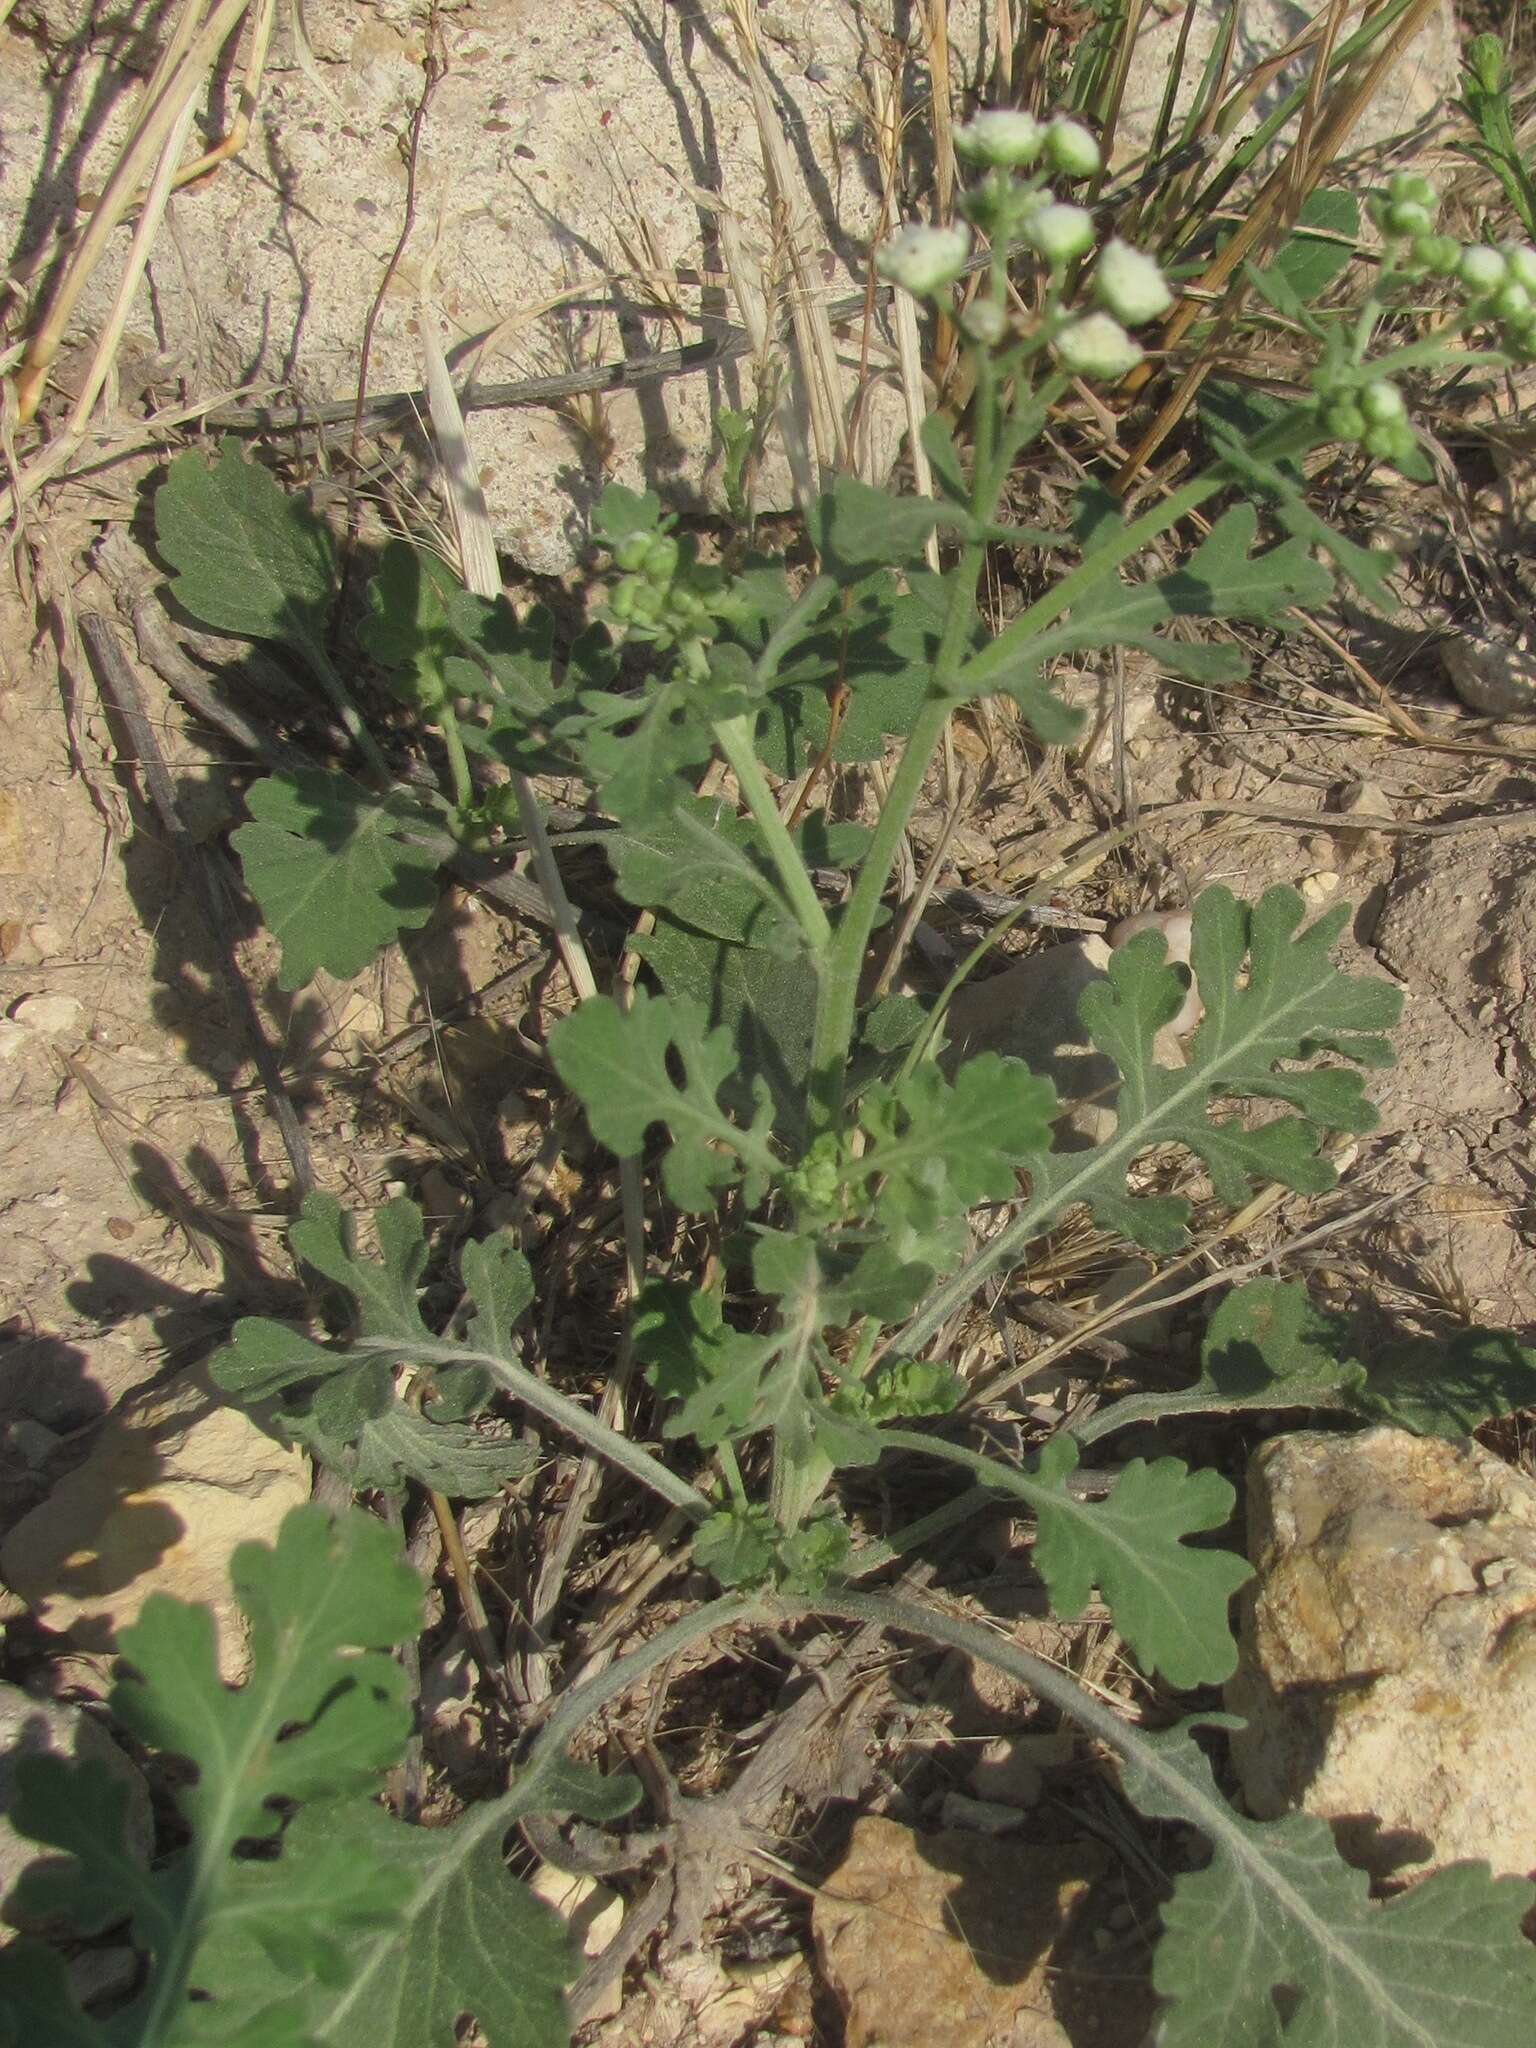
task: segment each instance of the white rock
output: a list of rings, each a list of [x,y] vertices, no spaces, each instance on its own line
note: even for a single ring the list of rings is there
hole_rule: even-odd
[[[247,1665],[243,1623],[230,1593],[227,1571],[230,1554],[244,1540],[272,1541],[286,1512],[309,1497],[308,1461],[268,1436],[243,1412],[190,1383],[128,1401],[108,1418],[85,1463],[69,1474],[0,1541],[0,1616],[30,1608],[47,1627],[67,1633],[84,1649],[107,1650],[153,1590],[211,1606],[217,1620],[221,1671],[238,1679]]]
[[[1068,1150],[1101,1142],[1114,1129],[1114,1112],[1109,1098],[1119,1079],[1112,1061],[1092,1047],[1077,1011],[1084,990],[1103,979],[1111,952],[1103,940],[1092,936],[1043,949],[987,980],[966,983],[952,1001],[946,1022],[951,1042],[945,1064],[989,1050],[1025,1061],[1034,1072],[1052,1080],[1063,1109],[1056,1142]]]
[[[1028,1809],[1037,1803],[1043,1790],[1043,1776],[1040,1759],[1029,1751],[1026,1738],[1002,1736],[989,1739],[983,1743],[970,1776],[971,1790],[981,1801]]]
[[[531,1892],[561,1916],[588,1961],[600,1956],[618,1933],[624,1920],[624,1901],[616,1892],[587,1875],[567,1872],[546,1863],[539,1866],[528,1881]],[[623,2001],[622,1980],[613,1983],[607,2000],[583,2013],[584,2024],[612,2018],[620,2009]]]
[[[950,1789],[943,1796],[940,1813],[940,1825],[944,1828],[991,1836],[1011,1833],[1020,1826],[1022,1818],[1019,1805],[991,1799],[970,1796]]]
[[[1459,698],[1471,709],[1492,717],[1529,716],[1536,712],[1536,655],[1521,651],[1503,641],[1465,632],[1441,643],[1440,650],[1443,663]]]
[[[780,223],[772,223],[753,99],[728,18],[662,8],[647,25],[604,0],[566,0],[555,15],[511,23],[500,0],[471,0],[440,15],[448,63],[428,110],[418,154],[418,227],[383,301],[372,351],[371,392],[419,388],[424,380],[418,328],[424,300],[439,323],[456,380],[493,384],[590,368],[740,330],[743,315],[725,286],[722,217],[763,271],[782,259],[784,228],[792,228],[804,260],[786,298],[824,288],[828,302],[860,294],[882,207],[857,120],[868,41],[854,10],[817,0],[804,12],[815,77],[765,43],[775,139],[787,174]],[[400,146],[423,88],[421,7],[308,0],[303,13],[318,67],[269,63],[243,160],[175,196],[153,261],[154,307],[142,293],[130,312],[131,333],[170,337],[170,360],[150,346],[158,387],[214,394],[253,378],[273,400],[342,401],[355,392],[363,327],[400,230],[406,174]],[[500,544],[537,572],[560,573],[585,549],[590,510],[605,482],[657,487],[682,509],[720,502],[716,409],[755,406],[752,365],[746,360],[550,406],[488,409],[471,414],[472,444]],[[109,36],[85,46],[64,76],[16,41],[0,82],[0,205],[36,242],[49,194],[101,188],[141,92]],[[906,415],[877,332],[862,410],[888,465]],[[973,97],[982,35],[978,0],[964,0],[947,15],[955,95]],[[123,228],[87,289],[73,326],[80,338],[100,329],[129,244]],[[861,381],[862,314],[837,335],[844,427]],[[759,504],[785,503],[783,460],[765,462]],[[414,426],[400,430],[413,460],[423,452]]]
[[[1191,963],[1192,941],[1192,912],[1187,911],[1145,911],[1126,918],[1116,924],[1109,935],[1111,945],[1115,950],[1142,931],[1155,930],[1162,934],[1165,944],[1165,958],[1168,963],[1188,969]],[[1182,1053],[1168,1043],[1194,1029],[1204,1014],[1204,1005],[1191,978],[1184,1002],[1172,1019],[1158,1034],[1157,1052],[1164,1064],[1183,1064]]]
[[[72,1761],[103,1763],[128,1790],[125,1824],[127,1847],[134,1860],[146,1866],[153,1847],[154,1833],[149,1794],[142,1775],[134,1763],[91,1715],[76,1705],[36,1697],[13,1685],[0,1683],[0,1903],[7,1924],[0,1927],[0,1943],[7,1939],[12,1928],[38,1934],[98,1933],[127,1915],[106,1913],[92,1926],[76,1928],[75,1923],[18,1916],[9,1902],[12,1889],[24,1869],[40,1860],[63,1861],[59,1853],[16,1831],[7,1816],[16,1796],[15,1765],[21,1757],[46,1754]]]
[[[1341,877],[1335,869],[1318,869],[1303,878],[1300,885],[1300,891],[1305,902],[1312,907],[1317,907],[1328,901],[1338,890]]]
[[[78,1035],[84,1014],[83,1006],[77,998],[64,994],[39,994],[22,998],[10,1009],[11,1020],[36,1037],[66,1038]]]
[[[1233,1756],[1251,1812],[1270,1819],[1298,1806],[1333,1821],[1342,1854],[1377,1877],[1404,1875],[1467,1858],[1487,1859],[1496,1874],[1536,1874],[1536,1804],[1531,1797],[1531,1761],[1536,1749],[1536,1483],[1478,1446],[1381,1428],[1354,1435],[1302,1433],[1274,1439],[1255,1454],[1249,1474],[1249,1549],[1259,1575],[1244,1597],[1241,1664],[1226,1700],[1250,1725],[1233,1737]]]

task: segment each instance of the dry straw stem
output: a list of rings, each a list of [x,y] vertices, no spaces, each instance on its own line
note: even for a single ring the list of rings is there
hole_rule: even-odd
[[[24,424],[35,415],[52,364],[81,293],[170,138],[208,82],[224,46],[251,6],[251,0],[221,0],[203,20],[203,0],[186,0],[145,91],[138,116],[101,195],[67,263],[52,302],[31,339],[15,381],[18,418]],[[273,0],[257,0],[253,37],[263,46],[270,31]]]
[[[1264,183],[1235,234],[1202,275],[1197,288],[1203,295],[1228,294],[1223,313],[1195,361],[1191,363],[1115,480],[1116,492],[1123,492],[1183,417],[1213,366],[1226,331],[1239,310],[1245,287],[1235,283],[1244,262],[1265,238],[1286,226],[1338,154],[1360,115],[1440,0],[1413,0],[1356,86],[1343,94],[1320,122],[1310,95],[1297,141]],[[1174,310],[1162,334],[1162,350],[1171,352],[1203,311],[1199,300],[1186,297]],[[1331,41],[1324,40],[1317,59],[1317,73],[1325,72]],[[1323,39],[1327,24],[1315,34]]]
[[[809,445],[786,380],[779,375],[777,356],[778,326],[769,316],[769,289],[756,257],[745,242],[735,215],[722,208],[719,217],[720,244],[738,311],[750,342],[754,382],[759,398],[769,381],[778,388],[773,412],[789,465],[795,496],[802,511],[809,506],[817,492]]]
[[[748,80],[759,137],[776,245],[787,253],[792,281],[790,303],[794,344],[793,361],[809,410],[812,440],[823,483],[846,466],[847,440],[842,414],[836,346],[825,304],[825,288],[790,209],[793,179],[759,46],[757,0],[727,0],[742,65]]]
[[[936,187],[936,213],[939,224],[948,223],[952,217],[956,170],[953,136],[948,0],[927,0],[926,15],[927,42],[931,87]]]
[[[1094,183],[1093,190],[1096,197],[1106,176],[1135,47],[1147,9],[1147,0],[1130,0],[1121,15],[1114,66],[1100,115],[1103,166]]]

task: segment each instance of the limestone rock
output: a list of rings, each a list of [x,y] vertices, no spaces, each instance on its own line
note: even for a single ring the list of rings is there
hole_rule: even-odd
[[[1077,1012],[1082,992],[1103,978],[1110,951],[1102,939],[1088,937],[1045,948],[986,980],[966,983],[951,1002],[947,1020],[950,1043],[946,1064],[990,1050],[1025,1062],[1035,1072],[1051,1080],[1066,1111],[1058,1130],[1057,1144],[1063,1149],[1079,1149],[1101,1142],[1113,1129],[1114,1117],[1105,1100],[1119,1080],[1113,1062],[1092,1047]]]
[[[109,1912],[94,1926],[82,1928],[19,1916],[9,1901],[16,1881],[27,1867],[51,1855],[44,1845],[15,1831],[7,1816],[16,1794],[15,1767],[20,1757],[47,1754],[73,1761],[103,1763],[127,1786],[126,1831],[130,1852],[137,1861],[147,1865],[153,1846],[154,1832],[148,1789],[138,1768],[95,1719],[78,1706],[30,1695],[17,1686],[0,1683],[0,1909],[10,1927],[41,1935],[100,1932],[115,1922]]]
[[[813,1902],[813,1928],[821,1970],[846,2011],[846,2048],[1069,2048],[1069,2037],[1052,2012],[1049,1986],[1054,1949],[1082,1895],[1107,1866],[1107,1855],[1094,1844],[1012,1843],[973,1833],[919,1834],[884,1818],[862,1817],[854,1826],[848,1852]]]
[[[446,66],[428,107],[417,153],[418,227],[388,286],[373,343],[369,387],[375,394],[422,387],[421,321],[436,321],[457,383],[495,384],[578,372],[741,331],[743,314],[726,285],[727,244],[745,249],[749,266],[785,285],[785,234],[794,232],[803,268],[789,295],[824,291],[827,303],[859,296],[881,212],[881,175],[849,110],[867,90],[868,34],[856,11],[821,0],[790,10],[761,8],[761,45],[785,188],[774,220],[753,97],[728,15],[684,9],[615,10],[608,0],[570,0],[549,18],[492,0],[468,0],[440,12]],[[406,172],[402,145],[423,89],[424,9],[401,0],[306,0],[307,49],[298,49],[284,8],[243,158],[176,195],[130,323],[118,371],[148,401],[178,389],[209,397],[254,383],[263,404],[343,402],[356,392],[362,331],[401,228]],[[715,411],[756,405],[751,362],[743,361],[542,405],[475,410],[471,441],[500,545],[538,573],[562,573],[585,550],[591,509],[605,482],[657,487],[681,510],[722,503]],[[10,36],[0,48],[0,206],[18,223],[23,261],[72,220],[80,196],[101,189],[140,98],[116,35],[87,43],[64,73],[31,44]],[[866,475],[887,473],[906,422],[888,340],[872,333],[871,380],[861,375],[861,314],[836,332],[843,428],[868,441]],[[954,93],[973,96],[990,33],[977,0],[962,0],[948,14]],[[125,226],[88,286],[70,334],[77,356],[104,319],[129,243]],[[419,434],[410,424],[385,435],[409,475],[431,475]],[[759,506],[787,505],[787,468],[776,446],[765,464]],[[51,14],[73,13],[78,0],[46,0]],[[71,381],[67,354],[56,365],[61,392]]]
[[[1494,717],[1529,717],[1536,713],[1536,657],[1502,640],[1459,630],[1456,636],[1440,643],[1441,659],[1459,698],[1472,710]]]
[[[1267,1819],[1299,1806],[1333,1821],[1342,1854],[1377,1877],[1400,1876],[1463,1859],[1486,1858],[1496,1874],[1536,1875],[1536,1805],[1530,1797],[1531,1756],[1536,1755],[1536,1484],[1471,1441],[1453,1442],[1382,1428],[1355,1435],[1300,1433],[1274,1439],[1255,1455],[1249,1477],[1249,1547],[1259,1575],[1244,1599],[1241,1664],[1227,1691],[1228,1705],[1250,1724],[1233,1738],[1233,1754],[1250,1810]]]
[[[278,1443],[244,1414],[195,1383],[131,1399],[109,1417],[84,1464],[69,1474],[0,1541],[1,1614],[31,1608],[46,1626],[67,1633],[83,1648],[108,1650],[152,1590],[211,1605],[218,1625],[220,1664],[226,1678],[238,1677],[246,1666],[243,1624],[229,1592],[227,1569],[231,1552],[243,1540],[272,1540],[287,1510],[309,1498],[307,1461]]]

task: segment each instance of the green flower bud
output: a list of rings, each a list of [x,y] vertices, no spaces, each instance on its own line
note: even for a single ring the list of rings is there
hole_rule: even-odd
[[[995,168],[1014,168],[1029,165],[1037,159],[1045,143],[1045,129],[1034,117],[1022,111],[997,109],[981,112],[953,132],[955,152],[965,160]]]
[[[1108,311],[1127,326],[1136,326],[1159,317],[1173,305],[1173,296],[1156,261],[1118,238],[1111,240],[1102,251],[1094,275],[1095,294]]]
[[[1366,453],[1378,460],[1397,461],[1405,458],[1415,445],[1412,432],[1401,423],[1370,425],[1364,435],[1361,443]]]
[[[1407,415],[1406,403],[1397,387],[1386,380],[1378,380],[1365,386],[1359,395],[1359,408],[1369,425],[1382,425],[1404,420]]]
[[[676,571],[679,558],[679,544],[671,535],[656,535],[649,543],[640,566],[649,581],[660,584],[669,583]]]
[[[970,248],[969,230],[959,225],[937,228],[914,225],[903,229],[877,247],[873,260],[878,273],[916,297],[931,296],[950,286],[962,273]]]
[[[1098,143],[1086,127],[1072,120],[1057,118],[1050,123],[1045,134],[1045,154],[1052,168],[1064,176],[1074,179],[1090,178],[1100,169],[1102,160]]]
[[[1479,296],[1493,292],[1505,281],[1507,270],[1505,259],[1496,249],[1482,245],[1472,245],[1463,250],[1457,274],[1462,284],[1471,292]]]
[[[1435,277],[1448,277],[1456,273],[1462,254],[1462,247],[1453,237],[1442,235],[1417,236],[1413,242],[1411,252],[1414,261]]]
[[[636,594],[643,587],[634,577],[626,577],[613,589],[608,602],[608,608],[613,617],[622,622],[628,622],[633,617]]]
[[[1528,245],[1510,243],[1502,245],[1501,251],[1510,276],[1515,282],[1529,292],[1536,294],[1536,249]]]
[[[1363,410],[1352,397],[1342,397],[1331,402],[1324,408],[1321,416],[1324,427],[1332,435],[1345,443],[1355,443],[1360,441],[1367,429],[1367,421]]]
[[[1390,203],[1385,211],[1383,227],[1392,234],[1410,236],[1427,235],[1433,230],[1434,216],[1430,209],[1416,202],[1404,200]]]
[[[1050,346],[1063,366],[1074,375],[1115,381],[1124,376],[1142,360],[1143,352],[1139,346],[1112,317],[1104,313],[1094,313],[1071,321],[1056,334]]]
[[[1053,268],[1059,268],[1088,251],[1093,245],[1095,237],[1093,217],[1087,209],[1058,202],[1045,205],[1032,213],[1022,226],[1023,239],[1046,259]]]
[[[613,552],[614,560],[621,569],[632,572],[640,570],[644,564],[647,552],[654,538],[653,534],[645,530],[632,530],[621,537],[614,546]]]
[[[1438,208],[1439,196],[1435,188],[1428,178],[1419,173],[1399,173],[1391,179],[1388,188],[1388,196],[1390,201],[1416,204],[1432,210]]]
[[[1532,294],[1522,285],[1512,279],[1502,285],[1491,301],[1490,310],[1494,317],[1504,321],[1518,321],[1532,306]]]

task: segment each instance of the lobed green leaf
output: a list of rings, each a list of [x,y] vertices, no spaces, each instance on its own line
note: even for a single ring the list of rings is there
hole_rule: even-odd
[[[252,785],[245,798],[253,820],[231,834],[246,883],[283,950],[279,984],[288,991],[305,986],[320,969],[344,980],[357,974],[403,931],[425,925],[439,899],[436,876],[445,849],[435,820],[420,804],[401,794],[376,795],[345,775],[298,769],[275,774]]]

